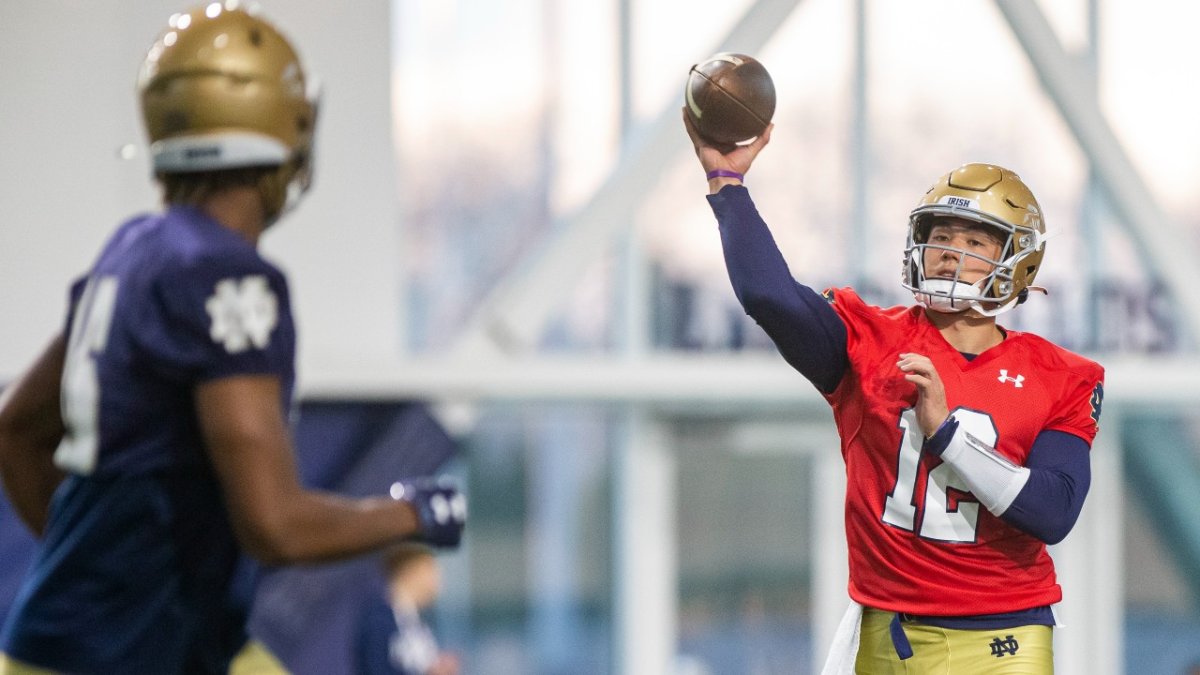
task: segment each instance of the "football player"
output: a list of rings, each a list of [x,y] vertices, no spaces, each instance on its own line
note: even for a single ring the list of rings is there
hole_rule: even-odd
[[[460,663],[457,655],[441,649],[430,626],[421,615],[438,597],[441,587],[441,572],[433,553],[421,544],[402,544],[385,553],[384,560],[386,591],[378,597],[371,598],[364,606],[357,628],[354,672],[360,675],[459,675]]]
[[[1044,253],[1045,229],[1039,203],[1013,171],[990,164],[966,164],[935,180],[910,215],[904,262],[904,286],[915,295],[915,306],[884,309],[867,304],[849,287],[818,292],[795,281],[742,180],[770,138],[772,126],[751,144],[718,148],[697,134],[685,112],[683,119],[709,183],[709,201],[718,221],[728,274],[740,303],[771,337],[786,360],[819,390],[833,408],[848,480],[845,510],[851,608],[844,623],[844,651],[831,653],[825,672],[888,673],[1052,673],[1052,606],[1063,598],[1046,545],[1061,541],[1076,522],[1090,483],[1089,451],[1098,427],[1103,389],[1102,367],[1036,336],[1002,327],[995,317],[1027,300]]]
[[[289,437],[288,413],[292,404],[295,335],[286,278],[256,251],[260,236],[298,201],[310,184],[317,101],[294,49],[272,25],[229,1],[175,15],[149,51],[139,77],[140,102],[166,210],[123,223],[70,293],[66,324],[28,371],[5,391],[0,406],[0,473],[15,510],[42,539],[38,556],[2,631],[0,673],[223,673],[246,642],[247,601],[232,585],[243,551],[268,565],[341,559],[413,538],[444,548],[458,545],[466,517],[464,496],[445,483],[396,483],[389,495],[355,500],[302,487]]]

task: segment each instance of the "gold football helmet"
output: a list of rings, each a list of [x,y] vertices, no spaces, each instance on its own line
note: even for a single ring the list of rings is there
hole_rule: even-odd
[[[294,205],[311,184],[313,143],[317,110],[317,88],[306,82],[304,71],[292,46],[271,24],[239,7],[236,0],[223,0],[171,17],[168,26],[147,53],[138,78],[138,90],[156,175],[217,171],[252,167],[278,170],[265,172],[259,184],[270,221]]]
[[[904,287],[913,293],[918,303],[936,311],[955,312],[972,309],[984,315],[993,316],[1010,309],[1026,300],[1043,257],[1046,235],[1040,207],[1031,191],[1014,172],[996,165],[973,163],[964,165],[937,179],[910,215],[904,269]],[[992,265],[992,271],[977,282],[968,284],[958,280],[965,258],[979,256],[960,249],[927,243],[934,220],[944,217],[962,218],[990,228],[1002,244],[997,260],[984,260]],[[953,279],[927,278],[924,268],[924,254],[927,249],[951,250],[959,254],[959,268]]]

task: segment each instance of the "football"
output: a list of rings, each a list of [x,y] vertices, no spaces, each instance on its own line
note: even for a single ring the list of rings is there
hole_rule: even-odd
[[[760,135],[771,121],[776,105],[776,95],[773,82],[766,68],[755,58],[739,53],[720,53],[692,67],[689,73],[685,90],[686,109],[692,122],[701,136],[710,141],[721,144],[736,144],[751,140]]]

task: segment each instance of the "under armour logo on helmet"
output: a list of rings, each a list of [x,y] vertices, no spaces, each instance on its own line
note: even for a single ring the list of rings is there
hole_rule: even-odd
[[[1012,382],[1015,388],[1023,388],[1024,376],[1018,373],[1015,377],[1009,377],[1007,369],[1000,369],[999,374],[998,381],[1002,383],[1008,382]]]

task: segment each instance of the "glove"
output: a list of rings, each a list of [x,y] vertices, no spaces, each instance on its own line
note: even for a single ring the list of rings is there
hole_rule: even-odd
[[[393,499],[409,502],[417,513],[420,529],[417,539],[432,546],[442,548],[455,548],[459,545],[467,516],[467,499],[450,480],[442,479],[423,479],[395,482],[389,491]]]

